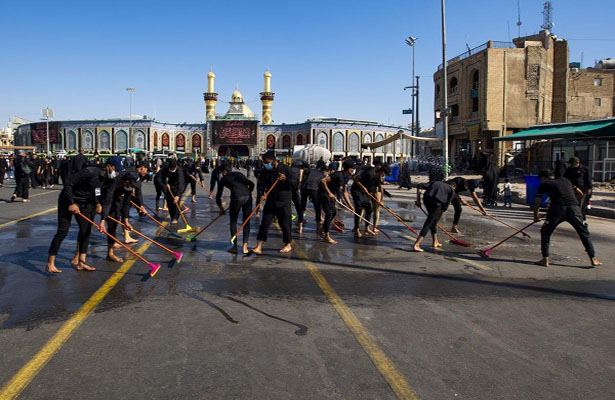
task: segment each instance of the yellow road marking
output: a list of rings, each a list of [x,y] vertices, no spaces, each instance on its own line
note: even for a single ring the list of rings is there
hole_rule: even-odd
[[[2,228],[5,226],[20,222],[28,219],[48,213],[57,210],[57,206],[49,209],[29,215],[21,218],[4,223],[0,224],[0,228]]]
[[[399,399],[415,400],[419,399],[417,395],[392,362],[367,331],[360,322],[356,316],[337,294],[317,268],[308,258],[304,250],[295,242],[293,247],[297,255],[303,260],[305,265],[316,282],[329,301],[360,344],[382,376],[393,390]]]
[[[80,308],[76,313],[71,316],[34,357],[13,376],[12,379],[5,384],[0,391],[0,399],[5,400],[16,398],[35,377],[40,371],[49,361],[62,347],[96,307],[117,284],[138,260],[136,258],[125,261],[121,266]],[[148,241],[142,245],[137,249],[137,253],[141,254],[149,248],[152,243]],[[156,233],[163,228],[158,228]],[[166,225],[165,221],[162,225]]]

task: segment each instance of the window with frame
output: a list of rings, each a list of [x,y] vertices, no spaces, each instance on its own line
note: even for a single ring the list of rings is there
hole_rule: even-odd
[[[595,78],[594,81],[594,86],[598,87],[602,86],[602,78]]]
[[[601,107],[602,104],[601,99],[602,98],[595,98],[594,101],[595,106],[600,107]]]

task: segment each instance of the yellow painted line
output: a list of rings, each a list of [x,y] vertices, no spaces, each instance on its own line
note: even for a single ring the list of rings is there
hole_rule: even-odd
[[[49,209],[29,215],[21,218],[4,223],[0,224],[0,228],[26,220],[34,217],[49,213],[54,211],[57,210],[57,206]]]
[[[317,268],[308,258],[304,250],[295,242],[293,248],[297,255],[304,260],[305,265],[320,288],[341,318],[370,358],[375,366],[399,399],[412,400],[418,400],[418,396],[411,387],[392,362],[360,322],[356,316],[337,294]]]
[[[138,260],[136,259],[131,259],[124,262],[121,266],[80,308],[76,313],[71,316],[34,357],[13,376],[0,390],[0,399],[7,400],[16,398],[35,377],[40,371],[62,347],[96,307],[117,284]],[[137,253],[141,254],[149,248],[152,243],[148,241],[137,249]],[[157,233],[162,228],[158,228]],[[166,225],[165,221],[162,225]]]

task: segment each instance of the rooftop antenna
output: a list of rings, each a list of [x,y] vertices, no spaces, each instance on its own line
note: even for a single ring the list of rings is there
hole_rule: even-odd
[[[580,69],[584,68],[583,67],[584,57],[584,52],[581,52],[581,54]]]
[[[518,18],[518,20],[516,24],[518,28],[518,37],[521,37],[521,25],[522,25],[520,13],[520,0],[517,0]]]
[[[549,33],[553,28],[554,24],[552,20],[552,14],[553,10],[552,3],[551,1],[546,1],[544,4],[544,8],[542,13],[543,15],[543,25],[540,27]]]

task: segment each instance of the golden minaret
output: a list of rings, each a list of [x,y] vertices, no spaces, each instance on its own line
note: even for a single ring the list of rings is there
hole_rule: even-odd
[[[261,97],[262,107],[262,118],[261,125],[268,125],[273,123],[272,114],[272,105],[274,98],[274,94],[271,90],[271,74],[268,70],[264,75],[264,91],[260,93]]]
[[[204,93],[204,98],[206,106],[206,119],[207,121],[216,119],[215,108],[217,102],[217,98],[218,94],[214,90],[214,85],[215,75],[212,70],[207,74],[208,80],[208,88],[206,93]]]

